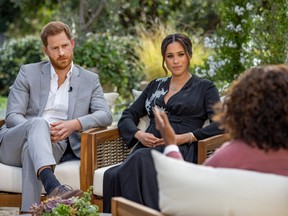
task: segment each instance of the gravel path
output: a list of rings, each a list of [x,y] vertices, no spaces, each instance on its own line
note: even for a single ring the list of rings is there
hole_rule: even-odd
[[[11,207],[0,207],[0,216],[14,216],[19,215],[19,208]]]

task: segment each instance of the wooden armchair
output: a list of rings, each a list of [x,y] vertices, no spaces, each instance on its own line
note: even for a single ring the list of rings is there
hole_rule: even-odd
[[[89,169],[91,166],[91,160],[92,156],[90,151],[90,146],[92,142],[89,135],[97,131],[107,128],[95,128],[82,132],[81,137],[81,160],[77,161],[68,161],[55,166],[55,174],[58,178],[60,173],[60,177],[63,183],[73,185],[73,189],[80,189],[84,191],[88,189],[91,184],[87,179],[86,176],[91,176],[91,169]],[[8,166],[4,164],[0,163],[0,171],[1,175],[0,184],[0,206],[11,207],[21,207],[21,178],[21,168],[16,167]],[[0,118],[0,127],[6,122]],[[13,182],[9,186],[4,184],[7,182]],[[45,194],[41,197],[45,200]],[[65,170],[65,173],[61,172]],[[15,179],[19,179],[16,182]],[[11,189],[15,184],[15,187]],[[8,177],[9,179],[4,180]],[[9,189],[6,188],[9,187]]]
[[[103,189],[101,180],[97,181],[94,178],[94,172],[100,168],[105,170],[105,167],[118,163],[122,162],[126,158],[130,151],[126,146],[124,142],[119,133],[118,128],[113,128],[104,130],[91,132],[88,136],[91,144],[86,146],[90,149],[84,152],[92,152],[91,158],[86,158],[90,161],[92,161],[89,168],[90,172],[88,170],[86,181],[86,185],[94,185],[94,192],[92,196],[92,202],[99,206],[101,212],[103,208],[103,202],[102,198],[101,193],[95,192],[95,187],[99,187],[99,183],[101,185],[99,190]],[[229,136],[226,134],[223,134],[215,136],[202,140],[198,140],[198,163],[202,164],[205,160],[208,157],[214,152],[216,148],[220,147],[223,143],[229,140]]]

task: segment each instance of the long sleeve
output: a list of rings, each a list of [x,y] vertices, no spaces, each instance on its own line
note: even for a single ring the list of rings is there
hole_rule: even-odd
[[[148,114],[146,109],[145,108],[145,103],[147,96],[147,94],[151,85],[152,84],[149,84],[142,93],[132,105],[128,108],[124,110],[120,119],[118,123],[118,127],[121,135],[129,148],[133,147],[136,144],[138,140],[134,137],[135,133],[139,130],[137,126],[139,122],[140,118]]]
[[[169,145],[165,147],[163,154],[169,157],[175,158],[176,159],[183,160],[182,154],[181,154],[179,149],[177,145]]]
[[[208,126],[201,128],[195,129],[197,130],[192,131],[194,135],[197,139],[198,140],[204,139],[215,135],[223,133],[223,130],[219,129],[218,124],[218,123],[212,121],[212,117],[214,113],[213,109],[213,105],[221,100],[220,99],[219,93],[216,87],[213,82],[209,81],[206,81],[206,88],[204,96],[204,108],[207,114],[210,123]]]
[[[28,120],[25,117],[26,114],[30,96],[30,87],[29,83],[27,79],[27,73],[24,66],[22,66],[18,74],[14,83],[11,88],[8,98],[8,102],[5,121],[7,127],[13,127],[17,125],[26,121]]]

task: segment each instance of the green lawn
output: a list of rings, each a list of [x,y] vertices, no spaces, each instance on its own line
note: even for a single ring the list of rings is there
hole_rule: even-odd
[[[6,97],[4,97],[0,96],[0,110],[6,109],[7,102],[8,98]]]

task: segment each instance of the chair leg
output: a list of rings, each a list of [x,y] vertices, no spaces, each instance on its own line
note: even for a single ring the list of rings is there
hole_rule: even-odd
[[[98,206],[99,208],[99,212],[103,212],[103,198],[98,196],[92,195],[92,199],[91,203],[92,203]]]
[[[0,195],[0,206],[7,207],[19,207],[20,210],[21,204],[21,196],[22,198],[21,194],[16,194],[1,192]]]

